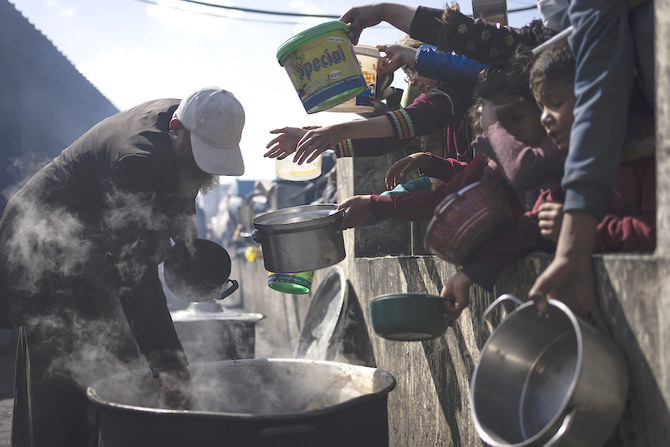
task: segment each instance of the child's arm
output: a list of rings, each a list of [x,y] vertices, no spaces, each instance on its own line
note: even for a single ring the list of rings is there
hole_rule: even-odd
[[[348,139],[387,137],[393,136],[393,129],[388,119],[382,115],[382,116],[336,124],[322,127],[308,131],[300,140],[297,145],[297,149],[294,158],[294,162],[301,164],[304,162],[311,162],[326,150],[334,146],[343,140]]]
[[[419,96],[411,105],[403,109],[388,112],[380,116],[322,127],[308,132],[299,142],[294,161],[298,163],[308,162],[314,159],[328,148],[334,148],[338,157],[347,156],[365,156],[380,155],[386,153],[397,145],[397,141],[408,139],[440,130],[452,119],[456,116],[462,116],[467,108],[464,101],[455,93],[450,95],[444,94],[429,96],[424,94]],[[392,136],[396,141],[387,141]],[[373,138],[377,141],[369,141]]]
[[[264,154],[264,157],[271,158],[277,158],[281,160],[285,158],[289,155],[295,152],[298,141],[301,139],[308,130],[304,128],[284,127],[285,128],[275,129],[270,131],[271,134],[279,134],[266,145],[266,149],[270,149]]]
[[[416,169],[420,169],[420,174],[439,179],[445,182],[449,181],[457,174],[462,171],[467,167],[468,163],[452,158],[443,158],[435,155],[429,152],[414,153],[396,162],[388,171],[385,180],[388,189],[394,189],[399,183],[399,179],[405,175],[409,170]]]
[[[621,251],[654,251],[656,239],[656,204],[655,165],[654,158],[621,164],[614,194],[605,209],[606,215],[597,225],[594,246],[594,252]]]
[[[483,175],[488,163],[484,157],[477,157],[461,172],[455,175],[453,179],[434,190],[387,195],[360,195],[351,197],[340,204],[338,209],[344,209],[345,215],[341,229],[352,228],[359,225],[371,214],[378,219],[392,217],[412,221],[429,221],[433,216],[435,207],[449,194],[457,191],[469,184],[479,181]]]
[[[388,190],[395,188],[400,183],[400,179],[405,177],[408,171],[427,168],[430,164],[431,156],[430,158],[430,153],[418,152],[419,153],[414,153],[395,162],[389,169],[385,177],[385,184]]]
[[[476,138],[472,145],[475,150],[489,156],[495,160],[510,184],[519,191],[523,191],[537,187],[551,178],[560,177],[567,151],[560,151],[549,137],[544,138],[538,147],[530,147],[520,142],[506,130],[500,123],[492,124],[481,136]]]

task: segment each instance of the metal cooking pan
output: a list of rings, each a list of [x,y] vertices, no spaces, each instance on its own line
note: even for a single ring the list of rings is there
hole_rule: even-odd
[[[550,298],[547,313],[539,314],[533,302],[521,302],[517,297],[503,294],[487,308],[482,317],[485,321],[490,311],[505,301],[513,301],[519,304],[495,329],[484,345],[471,381],[471,411],[476,430],[486,445],[497,447],[600,446],[607,441],[623,412],[628,390],[628,374],[623,354],[614,341],[574,315],[564,303]]]
[[[239,287],[237,281],[229,279],[231,271],[231,260],[225,248],[215,242],[205,239],[194,239],[187,241],[179,240],[169,250],[164,260],[164,278],[167,286],[171,292],[182,299],[195,302],[202,301],[220,300],[228,296]],[[225,283],[229,283],[228,287],[223,289]]]
[[[396,341],[419,341],[432,339],[444,334],[449,325],[450,320],[443,317],[443,303],[446,299],[453,302],[452,299],[433,295],[417,293],[390,293],[372,298],[368,305],[370,320],[375,333],[382,337]]]
[[[262,214],[253,219],[253,224],[256,229],[253,234],[253,239],[257,242],[262,244],[264,263],[266,270],[277,273],[295,273],[316,270],[334,265],[343,260],[346,255],[344,246],[343,235],[338,230],[343,217],[343,211],[337,209],[337,204],[320,204],[291,207]]]

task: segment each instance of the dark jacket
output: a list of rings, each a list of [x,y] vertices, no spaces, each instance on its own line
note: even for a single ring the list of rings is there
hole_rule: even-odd
[[[43,316],[69,308],[85,318],[93,319],[115,315],[109,311],[119,304],[141,352],[145,354],[154,372],[187,364],[173,325],[157,271],[164,249],[168,247],[171,227],[176,217],[195,214],[194,200],[177,201],[177,166],[168,131],[172,114],[179,104],[178,99],[164,99],[145,103],[107,118],[88,131],[33,177],[10,200],[0,222],[0,281],[3,291],[0,301],[0,319],[3,326],[23,325],[33,316]]]

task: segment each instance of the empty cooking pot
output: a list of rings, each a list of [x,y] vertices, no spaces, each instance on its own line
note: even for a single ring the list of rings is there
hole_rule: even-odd
[[[496,328],[485,343],[471,380],[471,410],[477,432],[484,442],[494,447],[561,446],[600,446],[608,439],[622,414],[627,395],[628,379],[626,364],[621,351],[611,339],[574,315],[564,303],[550,299],[548,312],[539,314],[533,302],[523,303],[511,295],[502,295],[483,313],[483,320],[501,302],[511,300],[520,304]]]
[[[213,241],[205,239],[192,239],[187,241],[181,240],[177,241],[169,250],[164,260],[164,277],[167,287],[178,297],[188,301],[210,301],[216,299],[223,299],[239,288],[237,281],[229,279],[231,271],[231,260],[225,248]],[[230,286],[223,288],[228,282]]]
[[[435,209],[434,215],[427,228],[424,240],[424,245],[427,249],[441,258],[455,265],[463,265],[471,259],[477,249],[492,235],[512,222],[513,216],[512,210],[502,188],[496,184],[477,182],[465,187],[455,193],[450,194],[442,200]]]
[[[276,273],[298,273],[328,267],[338,263],[345,258],[345,252],[343,236],[338,230],[343,217],[343,211],[337,209],[337,204],[320,204],[291,207],[262,214],[253,219],[253,224],[256,229],[253,234],[254,240],[262,244],[264,263],[266,270]]]
[[[371,324],[375,333],[384,338],[397,341],[415,341],[428,340],[444,334],[449,325],[449,319],[443,317],[443,301],[452,299],[427,294],[415,293],[391,293],[372,298],[368,305]]]

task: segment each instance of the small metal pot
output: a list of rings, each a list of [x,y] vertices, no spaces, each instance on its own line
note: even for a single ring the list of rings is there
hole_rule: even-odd
[[[256,229],[253,234],[254,240],[262,245],[264,263],[266,270],[278,273],[296,273],[319,269],[337,264],[346,257],[342,233],[337,231],[343,218],[343,210],[337,211],[337,204],[320,204],[291,207],[262,214],[254,218],[252,222]]]
[[[442,200],[435,210],[434,216],[427,227],[424,241],[424,245],[427,249],[441,258],[455,265],[463,265],[471,259],[477,249],[492,235],[512,222],[513,214],[508,201],[500,186],[485,183],[477,182],[465,187],[455,193],[450,194]]]
[[[219,300],[227,297],[239,287],[237,281],[229,279],[231,271],[231,260],[225,248],[213,241],[205,239],[192,239],[187,242],[182,240],[176,242],[169,250],[164,260],[164,277],[167,287],[178,297],[185,300],[194,302],[203,301]],[[230,285],[224,289],[223,286],[228,283]]]
[[[511,300],[521,304],[501,322],[488,339],[483,348],[471,382],[471,410],[477,432],[484,442],[494,447],[563,446],[600,446],[609,438],[622,414],[627,395],[628,375],[625,361],[621,351],[611,339],[575,316],[564,303],[550,299],[548,312],[539,314],[533,302],[524,303],[510,295],[502,295],[482,314],[485,321],[490,311],[504,301]]]
[[[368,304],[370,320],[373,329],[379,336],[396,341],[415,341],[428,340],[443,335],[449,326],[449,319],[443,317],[443,301],[452,299],[420,293],[391,293],[372,298]]]

